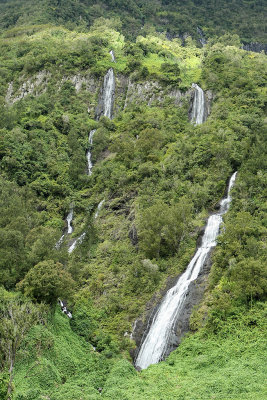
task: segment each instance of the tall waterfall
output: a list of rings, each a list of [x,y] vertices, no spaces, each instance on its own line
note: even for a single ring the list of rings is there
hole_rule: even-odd
[[[147,368],[150,364],[154,364],[162,360],[166,354],[171,335],[175,334],[175,326],[183,310],[183,306],[188,290],[190,283],[197,278],[204,264],[211,249],[216,246],[216,239],[219,233],[220,226],[222,222],[222,216],[228,211],[231,200],[230,192],[236,178],[236,171],[232,176],[229,183],[227,195],[220,203],[220,207],[219,212],[210,216],[207,223],[201,244],[188,266],[186,270],[180,277],[176,285],[167,292],[160,305],[154,317],[149,331],[142,345],[137,357],[135,364],[139,368],[143,369]]]
[[[88,173],[89,177],[92,173],[92,168],[93,166],[91,158],[91,148],[93,144],[93,138],[94,134],[96,131],[96,129],[92,130],[91,130],[89,134],[89,140],[88,138],[89,144],[89,149],[87,151],[87,159]]]
[[[193,106],[192,110],[191,121],[196,125],[202,124],[205,120],[205,98],[203,90],[196,84],[194,83],[193,82],[192,86],[195,90],[194,97]]]
[[[102,97],[103,107],[103,114],[110,119],[112,118],[113,107],[115,92],[115,76],[114,72],[112,68],[110,68],[104,78],[103,91]],[[87,152],[87,157],[88,173],[89,177],[92,173],[92,168],[93,166],[91,158],[91,150],[93,143],[93,137],[96,130],[94,128],[89,134],[89,148]],[[86,232],[84,232],[70,245],[68,249],[68,253],[70,254],[74,251],[77,246],[82,243],[86,235]],[[104,199],[98,204],[97,210],[95,214],[95,218],[97,218],[100,210],[104,202]],[[110,53],[113,62],[115,62],[115,58],[113,50]],[[70,225],[68,223],[68,230]]]
[[[114,72],[112,68],[110,68],[104,78],[103,93],[103,114],[110,119],[112,119],[113,105],[114,101],[115,89],[115,77]]]

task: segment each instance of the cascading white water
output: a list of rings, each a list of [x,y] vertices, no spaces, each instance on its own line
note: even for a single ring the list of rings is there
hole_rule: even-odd
[[[77,246],[78,245],[82,243],[86,235],[86,232],[84,232],[76,239],[68,249],[68,253],[70,254],[74,251]],[[104,203],[105,199],[104,199],[98,204],[97,209],[97,210],[94,217],[97,218],[102,207]]]
[[[82,243],[86,235],[86,233],[84,232],[76,239],[68,249],[68,253],[70,254],[74,251],[77,246],[77,245]],[[104,199],[98,204],[97,209],[94,217],[95,219],[97,218],[102,207],[104,203],[105,199]]]
[[[92,172],[92,168],[93,166],[91,158],[91,148],[93,144],[93,138],[94,134],[96,131],[96,129],[92,130],[91,130],[89,134],[89,140],[88,138],[90,148],[87,151],[87,159],[88,171],[88,175],[91,176]]]
[[[66,219],[67,223],[67,234],[71,234],[73,231],[72,223],[73,217],[73,210],[72,207]],[[64,240],[65,236],[65,234],[63,234],[56,244],[56,246],[55,244],[56,249],[60,249],[61,246]]]
[[[101,201],[100,202],[97,207],[97,209],[95,215],[95,220],[97,218],[102,207],[104,203],[105,199],[104,199]]]
[[[160,305],[154,317],[149,331],[141,347],[135,362],[136,367],[143,369],[162,360],[165,356],[171,334],[175,334],[175,326],[183,310],[183,306],[188,290],[190,283],[197,278],[204,264],[211,249],[216,246],[216,239],[218,235],[223,215],[228,211],[231,200],[230,192],[236,178],[236,171],[232,176],[229,183],[227,197],[220,202],[220,207],[219,212],[209,217],[205,230],[201,245],[198,249],[186,270],[180,277],[176,285],[167,292]]]
[[[59,250],[64,240],[65,234],[63,234],[56,244],[55,247],[58,251]]]
[[[68,310],[66,306],[61,300],[62,299],[58,299],[62,312],[63,313],[64,313],[71,319],[72,317],[72,313],[69,311]]]
[[[114,62],[116,62],[115,55],[113,50],[112,49],[109,53],[111,57],[112,62],[116,63]]]
[[[85,232],[81,234],[72,244],[68,249],[68,253],[71,254],[77,246],[77,245],[82,243],[86,235],[86,233]]]
[[[104,78],[103,93],[103,98],[104,116],[109,117],[107,118],[112,119],[113,104],[114,100],[115,88],[115,77],[114,72],[112,68],[110,68]]]
[[[195,90],[193,105],[192,112],[191,121],[196,125],[202,124],[205,120],[205,98],[203,90],[196,84],[194,83],[193,82],[192,86]]]
[[[104,115],[110,119],[112,118],[113,105],[114,101],[115,89],[115,77],[114,72],[112,68],[110,68],[104,78],[103,93],[103,111]],[[91,148],[93,144],[93,137],[96,130],[92,130],[89,134],[89,148],[87,152],[88,172],[89,177],[92,173],[92,168],[93,166],[91,158]],[[74,251],[78,244],[82,243],[86,235],[85,231],[81,236],[76,239],[68,248],[68,253],[70,254]],[[95,218],[97,218],[100,210],[105,200],[102,200],[98,205],[97,210],[95,214]],[[112,50],[110,53],[113,62],[115,62],[115,56]],[[73,233],[69,231],[69,226],[72,230],[71,224],[72,218],[68,224],[68,233]],[[67,219],[68,220],[68,216]]]
[[[68,228],[67,233],[70,234],[73,232],[73,228],[71,224],[72,224],[73,216],[73,210],[72,208],[67,216],[66,221],[67,219]]]

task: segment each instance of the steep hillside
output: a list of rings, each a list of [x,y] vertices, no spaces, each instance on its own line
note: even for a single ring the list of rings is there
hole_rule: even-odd
[[[238,36],[229,34],[212,40],[203,48],[190,36],[182,44],[180,39],[170,40],[149,27],[133,42],[129,37],[141,32],[129,29],[128,39],[124,36],[129,10],[119,9],[121,2],[112,2],[101,16],[120,15],[124,25],[108,20],[86,19],[81,12],[89,13],[99,6],[85,3],[43,2],[40,8],[32,8],[32,19],[26,18],[31,6],[31,1],[18,5],[16,18],[4,25],[14,27],[3,31],[0,41],[0,169],[0,244],[1,315],[0,332],[1,363],[0,394],[7,398],[34,400],[45,398],[60,400],[105,398],[110,399],[264,399],[263,375],[264,327],[266,288],[266,56],[241,50]],[[208,216],[218,210],[219,201],[224,197],[230,176],[236,171],[237,175],[229,211],[225,214],[217,245],[197,281],[189,311],[185,330],[191,333],[167,360],[140,373],[130,365],[153,309],[187,266],[200,242]],[[149,1],[143,18],[161,31],[158,14],[149,14]],[[204,97],[201,121],[196,116],[197,93]],[[73,316],[60,315],[57,299],[62,299]],[[227,27],[209,28],[212,36],[227,29],[233,32],[230,21]],[[13,19],[14,5],[8,1],[1,4]],[[163,5],[173,17],[172,3]],[[144,4],[132,2],[135,12]],[[260,3],[256,2],[253,11],[257,16]],[[77,26],[76,14],[82,16],[81,25]],[[195,13],[200,13],[204,5],[198,4]],[[257,33],[250,39],[261,40]],[[191,24],[192,33],[197,25]],[[52,25],[59,22],[66,26]]]
[[[238,34],[243,43],[257,42],[267,44],[266,35],[266,4],[261,0],[252,0],[248,1],[240,0],[201,1],[197,0],[189,1],[166,0],[162,1],[152,0],[133,0],[126,2],[122,0],[111,1],[73,0],[45,0],[41,2],[30,0],[21,1],[15,0],[0,0],[0,29],[5,29],[15,26],[50,23],[62,24],[71,29],[87,30],[97,18],[113,18],[112,24],[116,28],[121,29],[128,39],[132,39],[139,35],[153,31],[165,32],[171,37],[185,38],[190,34],[200,43],[205,39],[227,33]]]

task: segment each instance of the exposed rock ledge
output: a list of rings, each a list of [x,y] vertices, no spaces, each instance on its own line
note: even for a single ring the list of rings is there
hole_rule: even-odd
[[[156,104],[160,105],[166,98],[170,98],[176,106],[181,106],[185,101],[188,105],[189,111],[189,120],[194,96],[194,89],[191,88],[183,93],[179,88],[167,87],[156,81],[150,80],[142,82],[134,82],[128,77],[122,74],[117,74],[116,81],[114,112],[115,116],[120,111],[132,104],[136,104],[145,103],[149,106]],[[57,90],[60,90],[63,84],[68,81],[72,83],[76,92],[85,91],[88,93],[87,99],[87,109],[92,118],[97,115],[100,101],[101,89],[103,85],[103,80],[96,79],[88,70],[83,73],[79,73],[75,75],[64,75],[58,79]],[[5,99],[7,105],[12,106],[13,104],[29,95],[38,96],[46,92],[50,80],[52,76],[50,72],[43,70],[26,80],[23,74],[18,80],[19,85],[18,89],[13,81],[9,83]],[[210,114],[213,97],[212,91],[205,91],[206,105],[206,117]]]
[[[51,73],[44,70],[40,71],[35,75],[24,82],[22,84],[15,92],[13,82],[9,82],[8,88],[5,99],[7,105],[11,105],[25,97],[30,94],[37,96],[46,91],[48,81],[51,76]],[[23,75],[20,79],[23,80]]]

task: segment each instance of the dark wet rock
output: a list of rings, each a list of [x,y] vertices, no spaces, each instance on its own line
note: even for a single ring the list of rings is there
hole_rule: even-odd
[[[197,238],[197,242],[196,244],[197,248],[200,247],[202,240],[202,238],[204,234],[205,230],[205,226],[204,226],[200,228],[199,229],[197,233],[198,237]]]
[[[199,27],[197,27],[197,32],[200,44],[203,46],[208,43],[207,42],[207,41],[204,34],[203,30]]]
[[[129,232],[129,237],[131,241],[132,245],[136,246],[138,243],[138,238],[136,226],[133,224],[131,227],[130,231]]]
[[[183,307],[183,310],[175,326],[174,332],[169,342],[168,348],[165,355],[166,358],[172,351],[178,347],[181,342],[184,335],[190,331],[190,318],[193,308],[198,305],[203,297],[207,284],[207,280],[211,265],[211,253],[210,253],[197,279],[190,284]],[[180,273],[178,276],[168,278],[165,288],[159,293],[154,295],[152,299],[147,303],[145,312],[142,317],[141,317],[135,321],[134,328],[131,337],[136,343],[137,348],[130,353],[134,361],[135,360],[140,349],[141,345],[149,330],[162,299],[170,288],[174,287],[181,275]],[[198,241],[200,244],[205,228],[200,230]]]
[[[241,45],[244,50],[253,52],[260,53],[263,51],[266,55],[267,53],[267,44],[260,43],[256,42],[252,42],[250,43]]]

